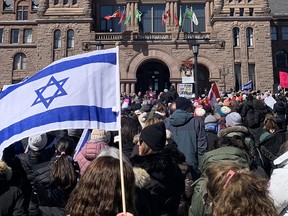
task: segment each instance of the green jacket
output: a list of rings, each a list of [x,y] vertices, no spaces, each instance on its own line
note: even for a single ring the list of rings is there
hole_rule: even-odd
[[[243,151],[238,148],[234,147],[223,147],[216,149],[206,153],[202,157],[199,162],[199,169],[203,175],[209,163],[222,161],[223,162],[233,162],[243,166],[249,168],[250,160],[248,155]],[[201,216],[212,215],[211,209],[207,203],[207,198],[206,181],[207,181],[204,175],[197,180],[193,184],[194,189],[191,201],[191,205],[189,209],[189,216]]]

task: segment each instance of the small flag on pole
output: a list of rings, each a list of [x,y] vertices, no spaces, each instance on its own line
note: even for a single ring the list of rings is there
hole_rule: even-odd
[[[182,27],[182,7],[180,5],[180,8],[179,15],[180,13],[179,18],[179,22],[178,22],[180,27],[181,25]]]
[[[110,20],[112,18],[120,18],[120,12],[121,14],[120,9],[119,9],[116,11],[111,15],[105,16],[104,18],[108,20]]]
[[[253,88],[253,84],[251,79],[249,82],[245,83],[242,87],[242,91],[251,91]]]
[[[192,20],[196,26],[197,24],[198,26],[198,21],[197,17],[195,13],[192,9],[186,8],[186,13],[185,11],[186,17],[184,18],[192,19]]]
[[[141,12],[137,9],[135,15],[135,17],[140,23],[141,21],[142,12]]]
[[[165,11],[163,12],[162,17],[162,25],[165,25],[166,20],[170,18],[171,14],[170,16],[170,10],[166,11],[165,13]]]
[[[86,53],[69,57],[56,61],[31,77],[24,82],[9,87],[0,94],[0,157],[4,149],[11,144],[26,137],[33,135],[61,129],[92,129],[96,128],[104,130],[120,130],[120,99],[119,101],[120,89],[119,60],[119,47],[116,48]]]
[[[174,14],[175,26],[178,27],[179,25],[179,23],[178,18],[176,13]]]
[[[220,94],[218,86],[216,82],[214,83],[213,83],[208,94],[208,99],[211,106],[214,107],[215,103],[216,105],[217,99],[218,98],[220,98]]]
[[[131,14],[129,12],[129,14],[126,18],[124,24],[124,25],[128,25],[126,24],[130,23],[131,19]]]
[[[126,14],[125,7],[124,7],[121,17],[118,23],[119,26],[126,17]]]

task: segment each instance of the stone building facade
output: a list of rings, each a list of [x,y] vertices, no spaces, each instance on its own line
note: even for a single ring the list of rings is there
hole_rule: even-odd
[[[0,56],[2,63],[0,77],[0,86],[17,83],[27,76],[31,76],[57,59],[97,49],[104,45],[104,49],[114,47],[116,42],[120,44],[120,64],[121,92],[130,93],[147,90],[150,86],[157,91],[161,91],[173,84],[179,88],[179,84],[187,80],[187,71],[189,71],[188,83],[197,76],[199,94],[210,88],[211,82],[217,82],[222,91],[233,89],[238,91],[244,83],[252,79],[254,89],[267,90],[272,90],[274,82],[279,82],[271,51],[276,52],[272,45],[283,46],[271,41],[270,26],[276,23],[271,14],[268,0],[159,0],[155,1],[149,0],[93,0],[1,0],[0,31]],[[127,18],[121,24],[118,15],[110,20],[104,19],[104,15],[113,16],[117,10],[122,15],[124,10]],[[187,17],[187,9],[192,9],[198,18],[198,25]],[[199,51],[196,57],[192,50],[194,45],[199,45]],[[161,25],[163,14],[169,11],[169,17]],[[182,15],[183,29],[176,25]],[[194,65],[194,60],[197,60],[197,74]],[[141,13],[140,19],[136,14]]]

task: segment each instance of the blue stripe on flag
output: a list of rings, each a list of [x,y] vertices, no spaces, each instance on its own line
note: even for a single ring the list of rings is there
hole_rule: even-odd
[[[78,154],[85,145],[90,138],[91,137],[92,129],[84,129],[84,131],[83,131],[79,141],[75,149],[75,152],[73,157],[74,159],[76,158]]]
[[[0,97],[0,99],[4,98],[5,96],[13,91],[18,88],[29,83],[44,77],[53,75],[54,74],[58,73],[71,69],[82,66],[86,64],[97,63],[107,63],[115,65],[117,64],[117,57],[116,53],[106,53],[104,54],[99,54],[86,57],[69,60],[63,61],[60,62],[49,66],[40,71],[24,82],[19,84],[8,87],[5,91],[1,92]]]
[[[104,108],[93,106],[70,106],[68,107],[64,107],[58,108],[51,110],[35,115],[29,117],[13,124],[5,128],[0,131],[0,143],[4,142],[4,141],[9,139],[13,136],[21,133],[32,128],[38,127],[44,125],[56,122],[75,121],[87,120],[92,121],[96,121],[106,123],[116,122],[117,114],[114,112],[112,112],[112,108]]]

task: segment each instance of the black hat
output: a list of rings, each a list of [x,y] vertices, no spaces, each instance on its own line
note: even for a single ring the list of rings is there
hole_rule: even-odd
[[[189,99],[182,97],[178,97],[175,101],[176,105],[176,109],[186,110],[188,107],[192,107],[192,103]]]
[[[159,151],[163,149],[165,147],[166,139],[166,130],[165,126],[163,122],[158,122],[156,123],[148,126],[142,129],[140,136],[140,140],[143,140],[151,149],[155,151]]]

